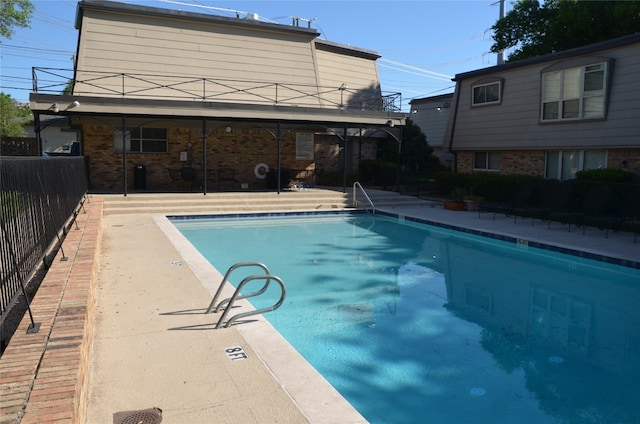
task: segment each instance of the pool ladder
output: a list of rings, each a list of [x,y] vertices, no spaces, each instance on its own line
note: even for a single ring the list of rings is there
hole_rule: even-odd
[[[271,274],[266,265],[258,262],[241,262],[235,264],[228,269],[205,313],[216,313],[224,308],[224,311],[215,328],[227,328],[233,324],[236,320],[250,316],[261,314],[275,310],[281,306],[284,301],[286,294],[286,288],[282,279],[277,276]],[[275,281],[279,286],[281,290],[281,294],[279,299],[274,305],[267,307],[241,313],[232,316],[226,323],[224,322],[233,307],[235,301],[260,295],[267,291],[271,281]],[[256,275],[251,275],[243,279],[238,285],[232,297],[224,299],[217,303],[225,284],[233,271],[242,267],[260,267],[264,272],[264,274]],[[255,280],[265,280],[264,285],[258,290],[242,295],[241,290],[246,284]]]

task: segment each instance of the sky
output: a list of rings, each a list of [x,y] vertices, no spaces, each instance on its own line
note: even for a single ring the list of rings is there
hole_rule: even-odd
[[[300,25],[309,25],[320,33],[322,39],[373,51],[379,54],[378,67],[383,94],[402,93],[402,111],[409,112],[411,100],[454,92],[454,83],[450,80],[457,74],[496,65],[498,56],[488,52],[493,42],[491,28],[500,15],[499,0],[325,0],[321,1],[303,0],[277,1],[269,0],[253,1],[231,0],[127,0],[126,3],[234,17],[239,13],[241,17],[248,13],[257,14],[261,21],[291,25],[294,17],[299,18]],[[21,102],[27,102],[32,89],[32,67],[72,69],[79,33],[74,27],[77,0],[31,0],[35,8],[29,28],[18,28],[10,39],[2,39],[0,47],[0,90]]]

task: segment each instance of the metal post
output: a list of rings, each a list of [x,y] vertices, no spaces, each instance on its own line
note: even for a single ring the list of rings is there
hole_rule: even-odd
[[[400,133],[398,141],[398,152],[397,167],[396,186],[396,190],[399,194],[400,190],[400,174],[401,160],[401,156],[402,138],[403,134],[402,127],[400,127]]]
[[[122,117],[122,138],[123,160],[123,182],[124,186],[123,189],[123,193],[126,198],[127,195],[127,165],[126,167],[127,160],[127,156],[126,152],[127,148],[126,143],[126,118],[124,114]]]
[[[206,119],[203,119],[202,131],[203,143],[203,194],[206,195],[207,193],[207,149],[207,124]]]
[[[347,126],[346,123],[343,127],[343,166],[344,170],[343,175],[343,193],[346,193],[347,177]]]
[[[277,123],[277,164],[278,168],[277,175],[277,193],[280,194],[281,182],[281,125],[279,120]]]
[[[27,333],[37,333],[40,327],[40,323],[35,323],[31,309],[29,299],[27,295],[23,277],[20,272],[20,268],[16,257],[14,249],[12,247],[12,243],[8,243],[10,247],[11,254],[13,266],[15,270],[16,275],[18,275],[23,295],[25,299],[31,323],[27,329]],[[0,224],[2,229],[3,237],[6,241],[11,239],[8,237],[3,219],[0,219]]]

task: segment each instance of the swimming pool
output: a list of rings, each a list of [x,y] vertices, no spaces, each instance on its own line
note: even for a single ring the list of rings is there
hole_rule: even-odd
[[[235,262],[261,261],[286,282],[288,293],[285,305],[264,317],[351,403],[372,423],[430,422],[519,423],[584,422],[623,423],[640,421],[638,378],[640,374],[640,295],[638,270],[557,253],[392,217],[337,213],[328,215],[173,220],[176,227],[222,273]],[[258,308],[274,299],[258,298],[251,302]]]

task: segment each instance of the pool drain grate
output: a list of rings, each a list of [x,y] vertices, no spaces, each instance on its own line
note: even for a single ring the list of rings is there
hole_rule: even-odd
[[[113,414],[113,424],[158,424],[162,422],[162,409],[155,407],[151,408],[139,410],[118,412]]]

